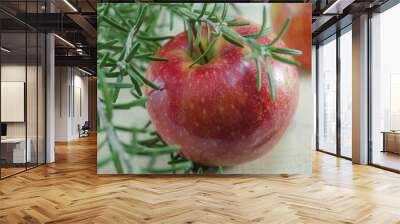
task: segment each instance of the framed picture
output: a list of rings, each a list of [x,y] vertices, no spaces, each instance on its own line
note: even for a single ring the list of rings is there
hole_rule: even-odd
[[[100,130],[98,134],[98,174],[311,174],[311,158],[314,108],[311,75],[311,4],[223,3],[106,3],[98,5],[98,117]]]

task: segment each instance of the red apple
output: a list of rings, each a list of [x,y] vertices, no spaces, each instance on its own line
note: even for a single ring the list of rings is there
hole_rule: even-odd
[[[234,165],[253,160],[268,152],[281,137],[287,128],[296,109],[298,98],[298,72],[296,67],[275,60],[271,60],[276,92],[275,102],[271,98],[268,77],[262,65],[262,89],[258,91],[256,85],[256,65],[254,61],[245,60],[245,56],[249,53],[249,49],[235,46],[221,38],[215,46],[213,57],[207,64],[189,67],[193,60],[189,57],[187,32],[183,32],[173,38],[160,49],[156,55],[168,59],[168,62],[150,62],[147,77],[161,88],[159,90],[145,89],[149,99],[146,106],[157,131],[168,144],[177,144],[181,146],[180,154],[184,157],[200,164],[216,166]],[[251,23],[251,25],[232,28],[241,35],[257,33],[260,29],[258,25]],[[272,41],[273,35],[258,38],[259,43],[267,44]],[[280,41],[276,46],[285,47],[284,43]]]
[[[278,32],[288,17],[291,17],[292,19],[287,31],[283,37],[283,41],[291,48],[303,51],[303,54],[299,56],[295,56],[294,59],[299,61],[305,70],[310,71],[311,69],[311,50],[312,46],[311,37],[312,33],[311,29],[312,19],[311,4],[298,3],[294,4],[281,3],[272,4],[271,14],[272,20],[272,24],[275,32]]]

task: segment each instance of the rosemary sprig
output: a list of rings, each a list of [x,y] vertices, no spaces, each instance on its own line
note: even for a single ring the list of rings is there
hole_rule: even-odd
[[[274,45],[279,41],[286,31],[290,23],[290,18],[287,19],[275,38],[269,44],[260,44],[255,40],[271,32],[272,28],[267,26],[267,15],[265,5],[263,8],[263,18],[261,28],[257,33],[243,36],[238,34],[234,29],[230,28],[230,26],[239,26],[248,25],[248,22],[227,21],[228,4],[224,2],[221,16],[219,16],[212,11],[208,13],[206,7],[203,6],[202,11],[194,10],[184,7],[177,7],[176,4],[166,5],[170,10],[176,14],[181,15],[188,24],[193,23],[197,23],[198,29],[202,27],[201,23],[211,27],[214,29],[214,36],[221,36],[228,42],[238,47],[248,47],[251,51],[250,56],[255,61],[257,69],[257,89],[261,91],[262,75],[261,64],[260,59],[265,67],[265,73],[272,73],[272,66],[265,64],[269,62],[268,58],[270,57],[281,62],[292,65],[299,66],[299,62],[280,55],[280,54],[293,55],[297,55],[301,54],[301,51],[285,48],[275,47]],[[268,74],[271,98],[275,101],[275,89],[273,85],[273,74]],[[207,54],[201,51],[200,56],[195,59],[191,66],[202,61],[208,61]],[[193,36],[189,33],[189,49],[191,53],[193,51],[192,40]],[[196,38],[199,44],[201,41],[201,35],[198,31]],[[210,45],[206,48],[207,52],[212,51],[212,46],[209,50]],[[214,3],[213,11],[217,7],[217,3]],[[206,43],[214,43],[207,39]]]
[[[104,137],[99,145],[99,149],[108,148],[110,156],[99,161],[98,166],[102,167],[112,163],[118,173],[144,173],[148,172],[161,173],[191,173],[193,168],[192,162],[178,155],[179,146],[168,146],[159,135],[150,131],[150,121],[144,127],[126,126],[114,124],[113,119],[115,112],[119,110],[128,110],[138,107],[144,107],[147,100],[142,91],[144,85],[154,89],[160,88],[145,77],[144,73],[150,60],[164,62],[168,59],[157,57],[155,53],[161,45],[157,42],[164,42],[173,36],[157,36],[157,25],[159,21],[159,17],[165,9],[150,4],[99,4],[98,31],[98,88],[100,92],[98,100],[99,128],[100,135]],[[166,154],[174,155],[173,164],[156,165],[156,160]],[[117,102],[120,92],[125,89],[129,90],[134,99],[127,102]],[[139,166],[131,162],[133,157],[143,157],[148,159],[147,165]],[[119,132],[131,133],[131,141],[127,143],[119,138]],[[133,20],[128,19],[124,14],[137,15]],[[188,4],[182,4],[183,7],[192,9]],[[128,77],[131,83],[127,83],[124,77]]]
[[[213,47],[217,41],[216,40],[212,40],[212,41],[200,56],[192,62],[193,63],[188,66],[191,67],[196,64],[203,58],[205,58],[206,62],[208,59],[207,60],[206,56],[210,51]]]
[[[260,30],[254,37],[254,39],[258,38],[262,36],[265,29],[266,29],[267,21],[266,7],[264,5],[263,10],[263,15],[262,24]]]

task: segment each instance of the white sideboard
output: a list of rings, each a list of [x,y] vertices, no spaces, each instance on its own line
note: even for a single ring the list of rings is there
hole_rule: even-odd
[[[25,149],[25,138],[8,138],[0,140],[2,145],[7,145],[7,147],[13,147],[13,151],[12,155],[13,159],[12,162],[15,163],[20,163],[31,162],[32,158],[32,149],[31,151],[32,146],[32,142],[30,138],[27,138],[27,143],[26,152]]]

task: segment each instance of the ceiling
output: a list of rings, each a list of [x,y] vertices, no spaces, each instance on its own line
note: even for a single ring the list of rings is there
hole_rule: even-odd
[[[1,27],[4,38],[9,39],[3,41],[3,45],[12,49],[12,52],[6,55],[10,58],[18,58],[18,56],[26,55],[25,50],[25,35],[18,35],[18,33],[25,32],[26,30],[34,32],[53,32],[57,35],[55,39],[55,43],[56,65],[69,65],[78,66],[91,72],[96,73],[96,8],[97,0],[91,0],[0,0],[0,17]],[[27,49],[29,58],[31,58],[30,53],[35,51],[36,47],[32,46],[29,43]]]
[[[351,24],[354,16],[356,17],[363,13],[374,10],[378,8],[391,0],[313,0],[313,21],[312,28],[313,44],[318,43],[332,35],[339,29],[341,29]]]
[[[43,32],[55,32],[60,38],[55,38],[56,52],[56,62],[60,65],[72,65],[81,66],[95,72],[96,68],[96,27],[97,19],[96,6],[98,2],[112,2],[103,0],[47,0],[47,5],[45,0],[0,0],[0,19],[2,26],[2,31],[14,33],[25,31],[26,27]],[[336,31],[337,27],[345,26],[351,23],[352,17],[356,16],[360,13],[378,7],[389,0],[300,0],[295,2],[311,2],[313,5],[313,43],[316,43],[330,35]],[[13,34],[5,37],[15,41],[14,46],[17,49],[21,41],[16,38],[12,38]],[[52,13],[48,13],[51,9]]]
[[[20,35],[20,33],[2,33],[1,40],[2,46],[11,51],[6,53],[7,52],[2,51],[2,62],[14,64],[25,64],[25,62],[29,64],[35,64],[41,61],[43,59],[39,57],[45,55],[40,51],[44,52],[45,45],[44,41],[39,40],[43,40],[43,34],[31,33],[27,33],[27,35]]]

